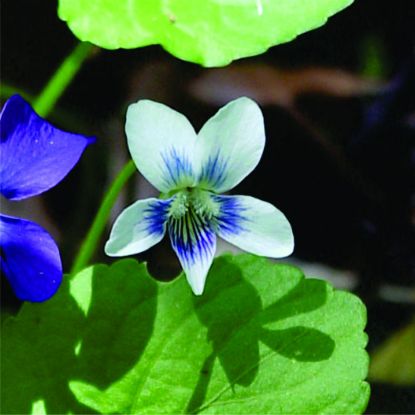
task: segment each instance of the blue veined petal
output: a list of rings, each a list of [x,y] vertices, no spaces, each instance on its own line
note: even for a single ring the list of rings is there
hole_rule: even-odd
[[[265,135],[263,117],[260,109],[255,102],[247,98],[240,98],[231,102],[219,110],[215,116],[208,120],[199,133],[196,149],[197,158],[200,165],[198,180],[201,187],[218,193],[222,193],[231,189],[244,179],[257,165],[263,153],[265,142]]]
[[[292,230],[290,225],[284,214],[271,204],[249,196],[212,196],[220,206],[216,221],[217,232],[220,237],[246,251],[259,255],[275,258],[279,258],[287,256],[292,253],[294,246],[294,240]]]
[[[65,132],[56,128],[36,114],[27,102],[16,94],[6,102],[0,116],[1,131],[0,150],[0,191],[3,196],[11,200],[18,200],[37,195],[51,188],[61,181],[77,163],[87,145],[94,141],[94,138]]]
[[[248,221],[249,211],[247,207],[242,203],[240,198],[236,196],[226,196],[212,195],[213,200],[219,205],[219,213],[216,218],[216,231],[224,240],[226,235],[236,235],[248,231],[245,226]]]
[[[222,188],[228,178],[227,171],[228,173],[228,165],[229,159],[224,159],[219,149],[214,153],[210,154],[204,162],[202,166],[198,181],[201,188],[205,187],[209,189],[218,189]]]
[[[176,189],[195,186],[197,179],[197,167],[195,163],[194,149],[197,138],[195,131],[185,116],[162,104],[146,100],[141,100],[129,106],[127,113],[126,132],[130,153],[139,170],[147,180],[160,191],[166,193]]]
[[[0,258],[1,269],[9,281],[17,297],[24,301],[39,302],[49,299],[58,289],[62,280],[62,267],[58,247],[52,238],[45,230],[35,223],[21,219],[0,214],[0,245],[1,249]]]
[[[145,251],[160,241],[165,234],[167,218],[172,199],[163,200],[154,198],[140,200],[123,210],[116,220],[111,231],[110,237],[105,246],[105,251],[108,256],[124,256],[136,254]]]
[[[186,153],[182,151],[181,153],[173,147],[169,149],[161,152],[161,157],[164,163],[164,167],[161,169],[163,173],[160,179],[166,189],[176,189],[194,185],[194,177],[193,166]]]
[[[216,248],[216,236],[209,222],[195,212],[194,208],[190,206],[186,214],[179,219],[169,218],[169,233],[172,246],[178,257],[186,276],[187,280],[195,295],[201,295],[203,292],[208,271],[211,265]]]

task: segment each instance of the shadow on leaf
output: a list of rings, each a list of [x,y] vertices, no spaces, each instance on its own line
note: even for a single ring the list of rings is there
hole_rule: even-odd
[[[308,362],[325,360],[329,358],[333,352],[335,344],[331,337],[321,331],[311,328],[300,326],[276,331],[263,329],[260,338],[262,342],[266,344],[269,348],[282,355],[288,358],[303,362]]]
[[[276,302],[264,308],[260,297],[255,287],[242,277],[242,269],[227,258],[219,258],[214,263],[209,276],[205,294],[194,299],[194,308],[199,319],[208,329],[207,338],[212,344],[212,353],[206,358],[196,387],[186,409],[187,413],[195,413],[203,405],[206,395],[215,360],[218,359],[225,373],[231,388],[235,385],[248,386],[254,381],[260,367],[260,341],[282,356],[299,361],[321,361],[329,358],[334,350],[334,341],[326,334],[313,328],[300,326],[283,329],[271,330],[263,326],[313,311],[324,305],[327,299],[327,285],[323,281],[300,279],[298,284]]]
[[[39,304],[25,304],[19,316],[6,322],[2,334],[3,352],[2,378],[8,382],[2,382],[2,413],[30,413],[33,403],[43,399],[47,413],[93,413],[90,409],[78,403],[67,385],[69,381],[75,379],[91,383],[101,388],[106,387],[124,375],[139,359],[152,333],[156,310],[156,300],[157,284],[150,278],[139,278],[138,273],[147,274],[144,265],[139,265],[134,261],[124,261],[109,267],[100,265],[78,274],[71,280],[67,277],[56,295],[49,301]],[[142,313],[146,318],[136,318]]]

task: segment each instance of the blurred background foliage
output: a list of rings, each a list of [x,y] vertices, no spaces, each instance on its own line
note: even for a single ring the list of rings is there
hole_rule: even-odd
[[[207,69],[176,59],[157,46],[133,50],[106,51],[93,47],[80,72],[49,116],[50,121],[65,129],[99,137],[98,143],[87,151],[80,164],[61,185],[42,196],[14,205],[2,200],[2,211],[35,220],[50,230],[59,242],[66,271],[70,269],[71,263],[110,182],[128,159],[124,133],[125,110],[128,104],[141,98],[161,101],[186,114],[197,129],[225,102],[243,94],[254,98],[264,110],[267,134],[267,147],[260,165],[235,191],[268,200],[285,212],[293,226],[297,242],[294,257],[285,261],[299,264],[309,275],[328,276],[336,286],[355,291],[368,306],[369,351],[372,357],[371,379],[372,395],[367,413],[411,413],[415,407],[415,342],[413,317],[415,313],[415,38],[415,8],[405,1],[381,2],[374,0],[357,0],[351,7],[331,18],[324,27],[300,36],[295,41],[272,48],[263,55],[238,61],[222,69]],[[1,93],[3,102],[11,93],[20,92],[30,99],[39,93],[61,62],[78,43],[65,24],[57,18],[55,2],[40,2],[33,0],[2,1],[1,48]],[[138,257],[149,262],[149,270],[160,279],[170,279],[179,273],[179,267],[167,241]],[[113,218],[127,204],[138,197],[147,197],[155,191],[137,174],[129,183],[113,212]],[[16,312],[20,306],[2,278],[2,316]],[[109,262],[100,245],[94,261]]]

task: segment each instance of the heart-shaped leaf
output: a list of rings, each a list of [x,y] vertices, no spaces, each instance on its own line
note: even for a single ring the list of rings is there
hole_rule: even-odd
[[[32,409],[37,413],[45,408],[48,413],[85,413],[89,412],[142,414],[213,413],[223,414],[270,413],[274,414],[313,413],[361,413],[365,408],[369,393],[368,385],[364,380],[367,374],[368,358],[364,349],[367,339],[363,331],[366,319],[365,309],[359,299],[351,294],[334,290],[324,281],[304,278],[299,269],[286,265],[277,265],[250,255],[220,257],[215,261],[208,278],[205,294],[200,297],[193,296],[183,276],[170,283],[159,283],[150,278],[144,266],[133,260],[122,260],[110,266],[98,265],[84,270],[63,286],[55,297],[43,304],[26,304],[17,318],[7,321],[3,330],[2,413],[27,413]]]
[[[291,40],[300,34],[323,25],[329,17],[351,4],[354,0],[165,0],[161,1],[149,0],[59,0],[59,17],[67,22],[70,28],[79,39],[90,42],[107,49],[134,48],[155,44],[159,44],[172,54],[182,59],[208,66],[223,66],[238,58],[260,54],[272,46]]]

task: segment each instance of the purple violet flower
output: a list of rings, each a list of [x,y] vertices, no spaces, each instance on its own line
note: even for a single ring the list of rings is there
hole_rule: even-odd
[[[28,103],[19,96],[14,94],[5,104],[0,115],[0,194],[9,200],[17,201],[41,194],[59,183],[70,171],[78,161],[86,147],[93,142],[95,138],[65,132],[56,128],[36,114]],[[62,280],[62,266],[58,248],[54,240],[42,227],[30,221],[0,214],[0,269],[8,279],[17,297],[22,300],[37,302],[45,301],[56,293]]]

